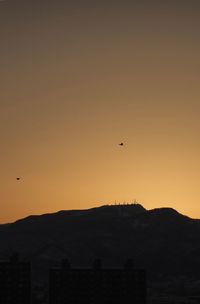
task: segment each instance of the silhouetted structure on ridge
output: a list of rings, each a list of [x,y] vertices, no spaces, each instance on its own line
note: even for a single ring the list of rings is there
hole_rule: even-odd
[[[144,270],[140,269],[135,269],[131,260],[127,261],[123,268],[103,268],[101,264],[101,260],[96,260],[91,268],[72,268],[68,260],[64,260],[60,268],[55,268],[50,270],[49,285],[49,304],[105,304],[125,304],[129,303],[138,304],[146,304],[146,275]]]
[[[18,254],[14,253],[10,258],[10,260],[6,261],[0,261],[0,304],[29,304],[31,300],[31,284],[30,267],[30,263],[20,261]]]

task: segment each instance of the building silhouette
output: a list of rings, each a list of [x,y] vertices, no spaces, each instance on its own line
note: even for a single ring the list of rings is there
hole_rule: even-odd
[[[130,303],[137,304],[146,304],[146,275],[144,270],[140,269],[135,269],[132,262],[129,259],[123,268],[103,268],[100,260],[96,260],[91,268],[71,268],[70,264],[68,260],[64,260],[60,268],[55,268],[50,270],[49,279],[49,304],[100,304],[126,304]]]
[[[18,254],[13,254],[8,261],[0,261],[0,304],[29,304],[31,296],[31,288],[30,267],[30,263],[26,262],[23,262],[19,260]]]

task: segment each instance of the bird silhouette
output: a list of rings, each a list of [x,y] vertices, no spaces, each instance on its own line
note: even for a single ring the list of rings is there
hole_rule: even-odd
[[[18,177],[15,179],[19,181],[20,179],[20,177]]]
[[[124,143],[123,142],[118,145],[123,146],[124,146]]]

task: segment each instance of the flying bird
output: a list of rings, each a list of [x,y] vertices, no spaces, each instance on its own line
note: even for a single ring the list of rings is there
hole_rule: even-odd
[[[20,179],[20,177],[17,177],[16,180],[19,181]]]
[[[118,145],[123,146],[124,146],[124,143],[123,142]]]

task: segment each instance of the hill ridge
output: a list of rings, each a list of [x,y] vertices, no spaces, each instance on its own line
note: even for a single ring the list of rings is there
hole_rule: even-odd
[[[126,258],[133,257],[137,264],[145,267],[149,272],[154,274],[165,273],[181,273],[183,272],[200,273],[200,263],[199,259],[200,253],[200,221],[193,219],[181,214],[171,207],[157,208],[148,210],[139,204],[133,204],[131,205],[105,205],[84,210],[62,210],[55,213],[31,216],[19,220],[0,229],[0,257],[7,257],[13,250],[19,252],[22,257],[30,258],[36,272],[41,272],[59,262],[63,257],[66,251],[72,263],[81,265],[87,264],[97,257],[101,257],[104,261],[105,265],[116,265]]]

